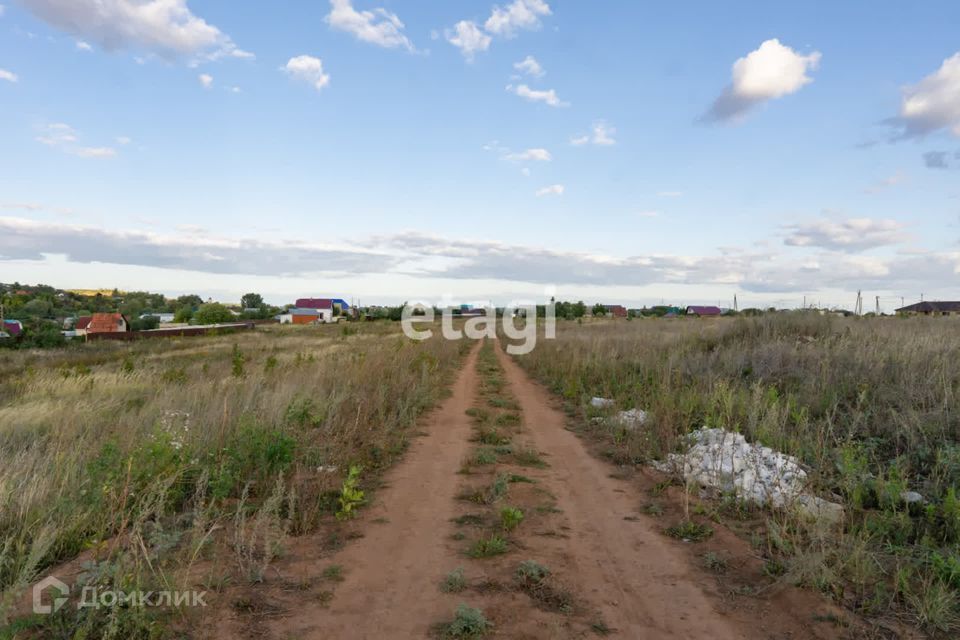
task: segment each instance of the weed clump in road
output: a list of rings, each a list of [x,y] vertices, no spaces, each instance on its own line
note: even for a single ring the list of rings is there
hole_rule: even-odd
[[[500,516],[501,524],[504,530],[509,532],[517,528],[524,519],[524,515],[521,509],[514,507],[503,507],[500,512]]]
[[[443,626],[441,636],[447,639],[476,639],[482,637],[492,630],[493,626],[480,609],[472,608],[462,603],[456,609],[454,620]]]
[[[525,560],[519,564],[514,574],[516,578],[521,584],[536,583],[541,583],[546,577],[550,575],[550,570],[546,567],[533,560]]]
[[[477,540],[468,551],[468,555],[473,558],[485,558],[506,553],[508,547],[505,539],[497,535],[492,535],[491,537]]]
[[[463,567],[459,567],[446,575],[440,585],[440,590],[445,593],[458,593],[462,591],[466,588],[466,581]]]

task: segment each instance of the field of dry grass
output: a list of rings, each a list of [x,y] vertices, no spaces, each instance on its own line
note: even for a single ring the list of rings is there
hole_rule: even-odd
[[[747,534],[781,579],[821,591],[869,618],[907,624],[936,636],[960,632],[960,466],[960,325],[950,319],[845,319],[798,313],[764,317],[715,320],[641,320],[559,325],[556,341],[542,341],[534,352],[517,360],[564,399],[580,431],[596,441],[604,455],[627,467],[659,458],[682,447],[682,436],[704,425],[739,431],[751,440],[798,457],[809,470],[813,491],[845,504],[844,521],[837,527],[818,526],[790,513],[767,512],[765,527]],[[640,430],[612,428],[589,420],[598,413],[588,405],[592,396],[612,397],[620,408],[638,407],[650,411],[651,421]],[[715,516],[736,520],[737,506],[724,501],[731,509],[715,511]],[[924,500],[908,504],[901,496],[908,491],[919,492]]]
[[[173,588],[195,579],[190,570],[218,544],[232,550],[239,579],[257,581],[288,533],[308,532],[337,512],[346,517],[352,495],[342,487],[350,469],[356,470],[356,492],[406,448],[416,418],[440,399],[468,344],[436,339],[417,343],[404,338],[395,324],[342,327],[273,327],[221,337],[80,345],[64,350],[0,352],[0,491],[0,628],[7,620],[26,586],[57,564],[83,556],[87,583],[119,590]],[[19,619],[13,628],[29,633],[80,628],[87,637],[156,637],[159,628],[152,612],[128,608],[106,610],[65,608],[55,616]]]

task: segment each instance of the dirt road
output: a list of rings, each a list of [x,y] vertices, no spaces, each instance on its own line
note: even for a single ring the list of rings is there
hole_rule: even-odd
[[[643,500],[639,487],[612,475],[615,467],[591,455],[582,441],[566,428],[566,416],[555,407],[552,397],[497,347],[495,356],[486,350],[486,369],[477,370],[479,345],[470,353],[448,399],[423,420],[422,433],[399,464],[386,474],[386,485],[352,525],[355,537],[333,554],[322,550],[317,536],[296,539],[285,558],[272,567],[278,578],[260,589],[262,602],[231,613],[213,635],[222,637],[373,639],[438,637],[437,624],[450,620],[459,602],[481,609],[493,625],[491,638],[582,638],[603,635],[634,639],[843,638],[834,628],[812,625],[814,610],[824,604],[817,596],[795,590],[777,591],[747,607],[731,606],[729,593],[722,593],[687,545],[663,535],[664,523],[640,512]],[[550,568],[549,586],[525,591],[516,579],[518,563],[528,559]],[[440,589],[440,582],[456,567],[464,568],[467,584],[455,594]],[[516,529],[500,528],[500,518],[507,505],[523,511],[524,519]],[[488,555],[474,553],[477,543],[502,538],[506,547]],[[331,566],[342,569],[343,581],[317,590]],[[751,556],[749,545],[719,531],[716,538],[741,547],[740,556]],[[476,453],[485,448],[497,461],[479,460]],[[493,498],[489,494],[498,483],[503,485]]]
[[[552,406],[551,399],[542,387],[532,382],[516,364],[498,348],[498,355],[509,383],[520,404],[535,446],[547,456],[551,470],[546,481],[567,518],[570,534],[566,542],[580,584],[585,586],[584,595],[599,607],[607,624],[629,638],[712,638],[717,640],[744,637],[732,628],[729,621],[718,615],[690,570],[688,561],[663,534],[640,522],[623,520],[638,511],[638,497],[624,491],[623,483],[610,477],[610,466],[589,455],[578,438],[565,428],[566,417]]]
[[[350,544],[321,567],[333,562],[345,568],[345,579],[336,589],[335,596],[329,604],[315,600],[283,608],[287,611],[269,624],[272,638],[374,639],[426,637],[429,626],[449,613],[457,601],[438,592],[437,585],[441,577],[458,563],[455,553],[444,544],[443,538],[455,513],[456,473],[469,446],[471,423],[466,413],[473,402],[476,384],[475,368],[478,349],[474,347],[452,389],[452,395],[430,414],[422,428],[426,436],[416,440],[401,462],[387,474],[385,489],[378,492],[374,504],[363,514],[364,537]]]

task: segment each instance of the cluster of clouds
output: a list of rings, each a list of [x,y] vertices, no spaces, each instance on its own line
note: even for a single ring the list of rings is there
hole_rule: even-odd
[[[409,38],[403,33],[404,25],[397,15],[381,8],[359,11],[353,7],[352,0],[330,0],[331,10],[325,19],[331,28],[345,32],[355,36],[358,40],[386,48],[400,48],[412,52],[417,51]]]
[[[477,54],[487,51],[495,37],[510,38],[515,37],[519,31],[540,29],[542,18],[553,14],[549,6],[544,0],[514,0],[505,6],[494,5],[490,15],[482,26],[473,20],[460,20],[451,29],[447,29],[444,34],[448,42],[459,49],[467,61],[473,61]]]
[[[194,13],[186,0],[19,0],[25,8],[48,24],[77,38],[76,48],[90,51],[93,43],[106,50],[128,49],[168,59],[188,57],[193,65],[223,58],[254,58],[254,54],[239,48],[227,34]],[[736,122],[764,103],[797,93],[811,83],[822,59],[820,52],[800,53],[773,37],[732,64],[730,81],[701,119],[708,122]],[[904,87],[898,114],[887,122],[895,129],[897,138],[920,137],[943,130],[960,138],[960,51],[944,60],[938,69],[911,86]],[[553,14],[547,0],[512,0],[493,6],[485,20],[464,19],[445,31],[445,38],[469,60],[488,49],[496,38],[515,38],[520,32],[540,29],[543,19]],[[330,0],[330,10],[324,19],[332,29],[351,34],[358,40],[385,48],[417,51],[398,15],[384,8],[356,9],[353,0]],[[291,58],[282,70],[320,90],[330,84],[320,58],[304,55]],[[524,83],[509,84],[506,90],[526,100],[554,107],[567,106],[554,89],[538,89]],[[541,78],[545,73],[541,64],[531,56],[513,65],[518,72],[531,78]],[[948,157],[945,152],[934,151],[925,156],[925,163],[932,168],[946,168]],[[0,67],[0,81],[15,83],[21,79],[16,72]],[[581,136],[576,139],[604,145],[605,137],[595,135],[590,140]],[[201,84],[208,88],[214,79],[208,74],[199,75]]]
[[[63,123],[52,123],[42,126],[36,140],[41,143],[69,154],[85,158],[111,158],[117,155],[117,149],[112,146],[86,146],[80,143],[80,135],[70,125]],[[116,144],[125,145],[131,142],[130,137],[120,136],[116,138]]]
[[[604,146],[611,146],[617,143],[613,136],[616,134],[616,128],[609,125],[603,121],[598,121],[593,124],[590,133],[573,137],[570,142],[575,146],[581,146],[589,144]]]
[[[720,285],[757,293],[796,292],[829,289],[873,288],[894,291],[953,287],[960,272],[960,252],[897,252],[881,256],[863,252],[882,244],[894,245],[903,242],[902,227],[888,220],[847,220],[830,223],[816,221],[793,226],[784,240],[787,248],[751,249],[730,248],[712,255],[642,255],[617,258],[583,252],[558,250],[491,241],[452,239],[416,232],[375,236],[346,245],[321,244],[298,240],[262,240],[199,235],[188,230],[162,234],[0,217],[0,260],[40,261],[49,255],[65,255],[70,262],[131,265],[217,274],[253,274],[265,276],[396,274],[433,278],[518,282],[549,285],[636,286],[667,283],[676,284]],[[864,232],[874,239],[864,244],[853,237]]]
[[[789,233],[784,240],[785,245],[799,247],[817,247],[845,252],[860,251],[901,243],[908,239],[903,224],[891,219],[852,218],[838,221],[824,219],[788,226]]]
[[[732,284],[754,291],[789,291],[845,285],[897,287],[921,280],[953,283],[960,272],[960,254],[949,252],[894,252],[888,256],[867,255],[874,249],[900,247],[910,239],[904,225],[894,220],[865,218],[818,219],[785,226],[782,243],[789,251],[763,252],[736,250],[713,256],[638,256],[619,258],[487,242],[457,241],[418,234],[403,234],[372,239],[367,247],[345,249],[296,241],[272,242],[178,235],[162,235],[37,222],[16,218],[0,218],[0,259],[39,260],[45,254],[63,254],[78,262],[106,262],[224,273],[302,274],[319,272],[378,273],[423,261],[423,272],[434,277],[484,278],[549,283],[575,281],[586,284],[674,282]],[[130,50],[167,59],[186,58],[192,66],[224,58],[249,59],[255,55],[238,47],[229,36],[193,13],[185,0],[21,0],[21,4],[38,18],[76,38],[76,49]],[[796,94],[813,83],[823,56],[817,51],[801,52],[770,38],[732,63],[728,83],[701,119],[713,123],[738,123],[764,104]],[[898,114],[889,120],[896,139],[919,138],[940,132],[960,137],[960,51],[918,82],[903,88]],[[514,0],[493,6],[486,20],[460,20],[443,35],[469,62],[490,48],[495,40],[517,37],[521,32],[539,29],[552,11],[546,0]],[[326,25],[370,45],[417,53],[400,17],[384,8],[356,9],[353,0],[331,0]],[[42,144],[82,158],[111,158],[131,139],[121,136],[111,145],[93,146],[81,142],[81,134],[65,123],[43,125],[36,138]],[[527,101],[553,107],[569,106],[554,90],[530,87],[547,74],[542,64],[530,54],[512,66],[516,74],[507,91]],[[280,71],[320,92],[331,84],[323,59],[304,53],[290,58]],[[573,146],[614,146],[616,129],[602,120],[569,139]],[[547,148],[533,147],[517,151],[501,150],[502,159],[519,164],[528,176],[530,164],[552,162],[553,156]],[[925,167],[946,170],[960,163],[960,152],[935,150],[922,154]],[[562,197],[567,187],[556,182],[535,190],[536,197]],[[899,173],[867,189],[872,194],[904,180]],[[0,67],[0,82],[18,83],[20,76]],[[214,86],[214,76],[204,72],[196,76],[204,89]],[[425,259],[443,257],[440,268]],[[677,196],[679,192],[662,192],[663,197]],[[637,215],[658,215],[651,210]]]

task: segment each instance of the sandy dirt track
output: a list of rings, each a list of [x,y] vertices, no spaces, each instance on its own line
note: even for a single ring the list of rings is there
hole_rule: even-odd
[[[210,636],[220,638],[396,639],[438,637],[435,625],[449,619],[459,602],[480,607],[495,624],[491,638],[596,638],[598,620],[611,637],[642,639],[838,638],[851,636],[827,625],[811,624],[817,610],[836,610],[815,594],[787,587],[746,605],[732,604],[688,545],[663,535],[664,523],[640,512],[645,499],[640,484],[615,475],[616,467],[592,455],[585,443],[567,428],[567,416],[555,406],[555,399],[497,346],[496,357],[523,421],[514,433],[513,447],[533,447],[547,464],[520,468],[502,460],[493,468],[469,470],[463,463],[475,446],[474,423],[467,411],[479,401],[478,344],[468,355],[447,399],[422,420],[420,432],[402,460],[385,475],[385,486],[351,526],[357,535],[336,552],[324,551],[318,535],[295,539],[284,559],[277,564],[275,584],[258,587],[264,607],[255,615],[229,611]],[[489,536],[490,520],[473,530],[451,522],[478,511],[496,514],[503,503],[484,507],[463,500],[464,487],[485,486],[503,470],[529,475],[528,483],[513,485],[506,500],[525,509],[526,520],[510,537],[510,552],[494,558],[471,559],[464,553],[474,536]],[[551,610],[517,588],[512,576],[518,562],[533,558],[551,568],[558,583],[569,590],[577,605],[567,610]],[[331,564],[342,566],[344,579],[323,596],[291,585],[316,583]],[[470,585],[463,593],[444,593],[438,588],[445,575],[457,566],[466,568]],[[722,529],[714,538],[744,557],[751,556],[749,545]],[[556,508],[542,509],[544,499]]]

